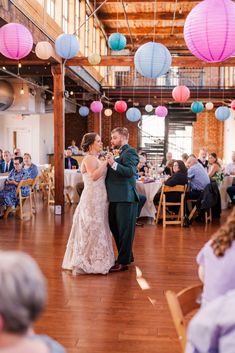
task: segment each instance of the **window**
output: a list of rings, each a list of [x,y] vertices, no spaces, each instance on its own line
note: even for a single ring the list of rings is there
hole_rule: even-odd
[[[80,0],[75,0],[75,23],[74,21],[75,26],[74,31],[77,31],[76,34],[78,36],[79,36],[80,30],[78,31],[78,30],[80,23]]]
[[[68,33],[68,11],[69,13],[68,9],[69,3],[68,5],[68,0],[63,0],[62,18],[62,28],[65,33]]]
[[[55,0],[47,0],[47,12],[54,20],[55,18]]]

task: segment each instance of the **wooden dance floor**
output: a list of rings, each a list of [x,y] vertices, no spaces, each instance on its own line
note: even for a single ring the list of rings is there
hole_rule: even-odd
[[[197,269],[195,258],[197,252],[219,226],[219,222],[215,221],[206,228],[204,224],[195,223],[189,228],[182,229],[178,226],[168,226],[165,231],[161,226],[147,224],[142,228],[137,227],[134,246],[135,263],[128,272],[113,273],[106,276],[100,275],[83,275],[75,277],[61,270],[61,264],[71,225],[74,206],[66,206],[64,217],[54,216],[52,208],[47,209],[46,204],[40,204],[36,215],[31,221],[27,220],[23,222],[14,217],[0,221],[0,249],[14,249],[26,251],[36,259],[48,280],[49,300],[47,310],[37,323],[35,328],[37,332],[46,334],[56,339],[64,345],[69,353],[179,353],[180,349],[164,296],[164,290],[169,289],[178,290],[198,282]],[[221,222],[225,219],[228,212],[223,215]]]

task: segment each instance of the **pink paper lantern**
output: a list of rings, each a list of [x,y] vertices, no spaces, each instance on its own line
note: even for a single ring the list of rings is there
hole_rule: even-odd
[[[126,111],[127,109],[127,103],[125,101],[121,100],[122,101],[117,101],[114,106],[114,108],[117,112],[122,113]]]
[[[231,109],[234,110],[235,110],[235,101],[234,99],[231,103]]]
[[[33,45],[33,39],[31,34],[29,30],[24,26],[18,23],[10,23],[5,25],[0,28],[0,53],[6,57],[12,59],[18,60],[23,58],[27,56],[31,52]]]
[[[160,106],[156,107],[155,111],[155,115],[157,115],[159,117],[166,117],[168,113],[168,109],[164,106]]]
[[[95,113],[99,113],[101,112],[103,108],[103,104],[99,101],[93,101],[90,106],[91,111]]]
[[[187,86],[181,85],[183,86],[177,86],[173,89],[172,94],[172,96],[176,102],[178,102],[182,103],[187,101],[190,96],[190,91]]]
[[[220,62],[225,60],[235,53],[235,4],[230,0],[204,0],[194,7],[189,14],[186,19],[184,27],[184,38],[188,48],[193,55],[202,60],[208,62]]]

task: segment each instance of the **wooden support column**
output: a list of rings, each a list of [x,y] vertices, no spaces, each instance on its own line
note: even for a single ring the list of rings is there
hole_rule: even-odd
[[[95,132],[101,136],[101,113],[94,113],[94,132]]]
[[[57,64],[59,65],[52,66],[52,71],[54,82],[54,156],[55,178],[55,213],[60,214],[59,210],[61,210],[61,214],[63,212],[64,202],[64,69],[62,64]]]

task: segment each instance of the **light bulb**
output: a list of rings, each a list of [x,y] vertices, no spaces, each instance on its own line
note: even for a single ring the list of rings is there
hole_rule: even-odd
[[[54,100],[54,96],[52,96],[52,100]]]
[[[19,61],[18,66],[19,69],[20,67],[21,69],[22,65]]]
[[[24,94],[24,90],[25,89],[21,88],[20,93],[22,96]]]
[[[73,91],[70,91],[70,94],[71,96],[75,94],[74,93]]]

